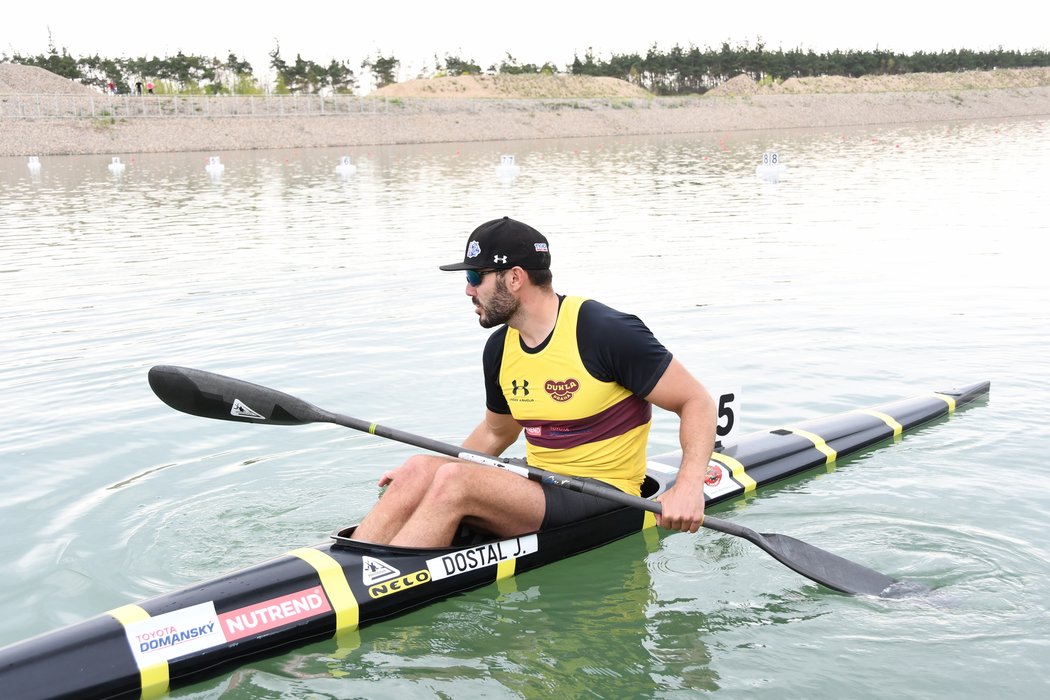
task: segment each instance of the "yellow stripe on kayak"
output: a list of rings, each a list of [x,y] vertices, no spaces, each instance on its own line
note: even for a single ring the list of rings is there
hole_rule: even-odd
[[[757,484],[755,480],[747,474],[744,465],[736,459],[720,453],[713,453],[711,459],[726,467],[731,473],[733,479],[743,486],[745,493],[755,490]]]
[[[643,523],[642,528],[643,530],[651,528],[656,527],[656,518],[655,513],[650,511],[644,511]]]
[[[141,699],[146,700],[161,697],[167,693],[169,685],[169,667],[166,660],[145,668],[140,668]],[[130,604],[108,611],[108,613],[124,626],[150,618],[149,614],[142,608],[137,605]]]
[[[336,636],[357,629],[359,622],[359,607],[347,581],[341,565],[328,554],[313,548],[301,548],[289,552],[290,555],[298,557],[310,564],[318,573],[322,585],[336,613]]]
[[[956,402],[954,397],[944,394],[938,393],[934,393],[933,396],[940,399],[945,401],[948,405],[949,413],[953,413],[956,409]]]
[[[897,437],[901,435],[903,431],[903,426],[895,419],[891,416],[885,413],[869,409],[861,409],[856,411],[857,413],[861,413],[875,417],[884,422],[889,427],[893,429],[894,437]]]
[[[829,464],[837,459],[837,452],[829,446],[823,438],[816,434],[802,429],[791,427],[786,427],[785,429],[795,434],[808,439],[813,443],[817,450],[826,455],[826,464]]]
[[[516,567],[516,559],[512,558],[504,561],[500,561],[497,566],[496,579],[497,581],[510,578],[514,576]]]

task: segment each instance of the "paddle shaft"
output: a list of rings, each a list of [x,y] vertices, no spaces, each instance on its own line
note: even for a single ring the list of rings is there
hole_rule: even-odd
[[[176,410],[203,417],[240,422],[291,425],[325,422],[339,425],[455,458],[505,470],[531,480],[607,499],[623,505],[661,514],[661,503],[629,494],[595,481],[557,474],[525,464],[519,464],[440,441],[321,409],[305,401],[279,391],[240,380],[195,369],[157,365],[149,371],[149,383],[158,397]],[[796,572],[828,587],[842,592],[878,595],[894,583],[894,579],[794,538],[772,533],[760,533],[734,523],[707,516],[702,523],[704,527],[748,540]]]
[[[626,493],[597,481],[581,479],[555,473],[525,464],[512,463],[496,457],[403,431],[339,414],[330,413],[317,409],[323,417],[319,422],[329,422],[466,461],[505,470],[534,481],[553,485],[613,501],[622,505],[661,514],[663,506],[660,502]],[[702,525],[710,529],[751,540],[757,533],[734,523],[705,515]]]
[[[879,595],[895,583],[894,579],[792,537],[771,533],[760,533],[732,522],[705,515],[702,527],[747,540],[796,572],[832,589],[851,594]],[[554,473],[525,464],[509,463],[496,457],[392,428],[317,409],[322,420],[474,463],[502,469],[531,480],[603,498],[626,506],[661,514],[663,505],[656,501],[632,495],[593,480],[586,480]]]

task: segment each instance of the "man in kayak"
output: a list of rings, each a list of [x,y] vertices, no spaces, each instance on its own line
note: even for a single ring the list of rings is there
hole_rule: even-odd
[[[441,270],[467,272],[467,291],[483,328],[494,328],[483,354],[486,401],[485,417],[462,444],[465,449],[500,456],[525,430],[527,463],[535,467],[577,477],[595,479],[637,496],[646,470],[646,451],[653,404],[679,415],[682,462],[675,485],[659,498],[663,511],[656,524],[669,529],[696,532],[703,522],[705,473],[714,444],[716,420],[715,405],[707,390],[662,346],[640,320],[592,300],[556,294],[553,290],[548,239],[529,225],[506,217],[484,223],[471,233],[462,262],[441,266]],[[507,471],[433,455],[417,455],[379,479],[386,491],[353,534],[361,541],[415,547],[449,546],[461,524],[505,538],[561,525],[619,507],[614,501],[524,479]]]

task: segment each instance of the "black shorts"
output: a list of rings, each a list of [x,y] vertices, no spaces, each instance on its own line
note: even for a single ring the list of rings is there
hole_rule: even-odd
[[[625,506],[614,501],[589,494],[582,493],[550,484],[540,483],[544,492],[546,509],[540,530],[543,530],[582,520],[592,516],[607,512]]]

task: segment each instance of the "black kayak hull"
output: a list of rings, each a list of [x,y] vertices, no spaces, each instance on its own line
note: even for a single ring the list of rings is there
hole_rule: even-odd
[[[578,523],[496,541],[464,541],[447,548],[420,549],[370,545],[349,539],[353,527],[340,531],[328,542],[290,552],[280,557],[185,589],[116,609],[90,619],[0,649],[0,698],[87,698],[158,697],[172,688],[208,678],[252,660],[274,655],[313,641],[332,638],[420,607],[601,546],[656,525],[653,514],[638,509],[622,507]],[[988,393],[991,384],[984,382],[949,392],[936,393],[751,434],[715,452],[708,470],[706,494],[709,507],[900,436],[905,431],[944,416]],[[672,453],[652,458],[643,495],[654,498],[672,485],[681,454]]]

